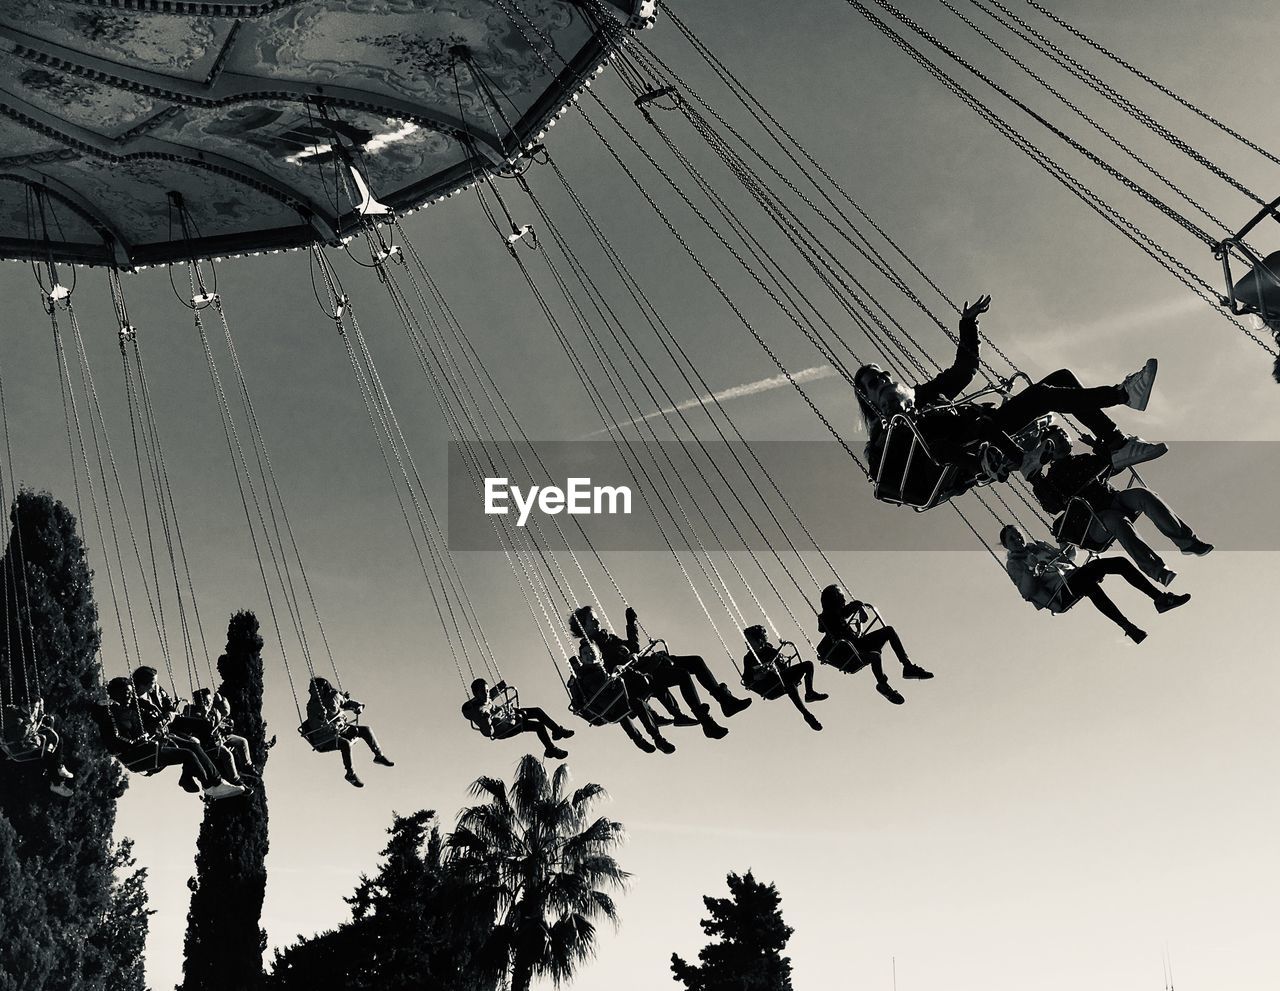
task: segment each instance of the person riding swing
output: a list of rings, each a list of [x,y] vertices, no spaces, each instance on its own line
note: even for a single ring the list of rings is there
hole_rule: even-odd
[[[554,741],[572,737],[575,732],[560,725],[541,708],[519,706],[518,697],[504,680],[490,688],[485,678],[478,678],[471,683],[472,697],[461,706],[462,714],[474,728],[488,738],[496,740],[507,739],[525,732],[535,733],[544,746],[544,756],[554,759],[563,759],[568,755],[564,749],[556,747]]]
[[[785,694],[802,715],[808,725],[815,731],[822,731],[822,725],[804,704],[826,700],[829,696],[814,689],[814,664],[809,660],[798,661],[794,645],[784,641],[780,646],[771,645],[766,629],[760,625],[753,625],[742,631],[749,650],[743,660],[743,682],[745,687],[767,699],[773,699]],[[806,688],[802,699],[799,690],[801,683]]]
[[[52,793],[64,798],[70,797],[73,793],[67,782],[74,780],[75,775],[66,768],[61,757],[61,739],[54,727],[54,716],[45,712],[43,698],[37,697],[27,705],[4,705],[3,735],[0,739],[0,753],[16,762],[38,761]]]
[[[339,751],[342,756],[346,780],[355,787],[362,788],[363,783],[353,770],[351,740],[362,739],[372,752],[374,764],[392,768],[396,765],[382,751],[371,728],[348,718],[348,712],[358,719],[365,706],[333,686],[326,678],[315,676],[310,679],[305,721],[300,727],[300,732],[317,752]]]
[[[851,674],[865,666],[870,666],[876,679],[876,691],[896,706],[904,703],[905,697],[890,685],[884,670],[881,656],[884,646],[890,646],[902,664],[903,678],[925,681],[934,677],[932,673],[911,661],[896,630],[889,625],[863,632],[863,626],[867,621],[867,605],[859,600],[848,601],[840,586],[834,584],[823,588],[820,599],[821,610],[818,617],[818,631],[824,635],[818,646],[819,659]]]
[[[854,375],[854,388],[868,437],[865,450],[873,478],[879,479],[892,423],[904,421],[910,424],[934,458],[949,464],[967,466],[953,494],[977,483],[977,474],[987,471],[975,458],[976,449],[1000,454],[1006,467],[1017,468],[1027,452],[1011,438],[1050,413],[1072,415],[1094,433],[1117,471],[1167,454],[1167,445],[1150,443],[1123,433],[1102,409],[1123,405],[1142,411],[1148,404],[1158,366],[1153,357],[1118,385],[1085,388],[1067,368],[1055,371],[997,406],[960,399],[980,369],[978,318],[989,309],[991,297],[984,295],[963,309],[959,329],[959,342],[953,364],[914,389],[904,386],[876,364],[863,365]]]

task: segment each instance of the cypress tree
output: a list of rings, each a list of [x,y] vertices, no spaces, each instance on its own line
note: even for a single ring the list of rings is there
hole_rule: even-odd
[[[117,848],[112,841],[117,801],[126,786],[123,772],[101,748],[89,708],[102,683],[98,652],[100,638],[89,570],[73,513],[47,493],[19,492],[9,517],[13,525],[0,566],[10,582],[2,609],[9,636],[0,642],[0,663],[8,696],[12,690],[20,703],[39,693],[62,738],[64,762],[76,776],[74,796],[67,800],[51,795],[38,763],[0,762],[0,991],[142,991],[144,984],[140,962],[148,925],[143,872],[136,870],[127,843]],[[25,639],[25,657],[19,648],[19,635]],[[18,673],[31,671],[30,684]]]
[[[761,884],[749,871],[744,875],[728,874],[729,898],[703,897],[709,917],[700,921],[704,933],[717,941],[707,944],[699,953],[699,965],[690,965],[676,954],[672,954],[672,972],[688,991],[791,991],[791,963],[781,954],[794,930],[783,922],[780,905],[780,896],[775,886]]]
[[[183,991],[252,991],[262,986],[266,935],[259,924],[266,886],[265,860],[268,850],[268,807],[262,782],[252,784],[247,795],[208,804],[198,837],[195,883],[189,911],[185,947]],[[236,733],[248,739],[256,773],[262,774],[270,747],[262,714],[263,680],[262,641],[256,617],[251,612],[238,612],[230,618],[225,655],[219,658],[220,692],[230,701]]]

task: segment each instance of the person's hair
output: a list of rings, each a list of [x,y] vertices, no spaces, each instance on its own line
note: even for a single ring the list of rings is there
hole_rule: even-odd
[[[476,678],[471,684],[471,690],[473,695],[482,692],[487,686],[487,681],[483,678]]]
[[[135,683],[144,680],[153,683],[158,679],[158,672],[156,668],[144,665],[135,669],[132,674],[132,678]]]
[[[336,693],[334,688],[326,678],[319,676],[315,676],[310,680],[309,689],[312,694],[318,696],[322,693],[331,696]]]
[[[584,638],[587,636],[583,620],[588,616],[594,615],[592,606],[588,604],[579,607],[571,613],[568,622],[571,633],[580,638]]]
[[[112,701],[122,704],[129,698],[129,692],[133,686],[132,681],[128,678],[122,676],[113,678],[107,684],[107,694]]]
[[[210,697],[212,693],[210,688],[203,687],[194,690],[192,693],[193,700],[206,698]]]
[[[879,426],[881,422],[881,414],[867,399],[861,382],[865,374],[872,369],[872,365],[862,365],[853,377],[854,392],[863,421],[864,428],[869,438],[872,436],[873,428]]]
[[[1010,524],[1008,524],[1001,528],[999,540],[1002,546],[1007,546],[1006,541],[1007,537],[1013,534],[1021,534],[1021,532],[1017,526]]]
[[[763,626],[759,624],[755,624],[744,629],[743,634],[746,640],[749,642],[754,639],[767,639],[767,632]]]
[[[824,588],[821,593],[820,600],[821,605],[824,611],[831,609],[838,608],[839,603],[845,599],[840,585],[836,584],[832,584]]]

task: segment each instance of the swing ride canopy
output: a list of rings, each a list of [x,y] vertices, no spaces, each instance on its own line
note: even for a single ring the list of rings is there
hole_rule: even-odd
[[[499,166],[534,141],[608,55],[608,39],[573,0],[388,0],[270,0],[258,3],[185,2],[180,0],[0,0],[0,257],[95,264],[111,260],[126,268],[190,258],[288,248],[343,236],[360,220],[338,187],[334,144],[358,158],[362,172],[376,179],[378,200],[399,211],[418,207],[465,184],[477,166]],[[169,193],[179,192],[195,228],[194,240],[185,243],[174,223]],[[570,63],[554,74],[528,41],[544,36]],[[640,16],[642,0],[608,0],[624,19]],[[34,191],[50,206],[43,219]]]

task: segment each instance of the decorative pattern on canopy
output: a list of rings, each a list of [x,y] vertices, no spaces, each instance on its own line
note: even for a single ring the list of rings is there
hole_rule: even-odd
[[[533,140],[609,54],[600,27],[575,0],[271,0],[259,3],[187,2],[183,0],[0,0],[0,255],[95,264],[111,259],[125,268],[205,256],[295,247],[349,233],[358,219],[339,183],[338,147],[357,161],[378,199],[399,211],[418,207],[467,183],[476,168],[504,163]],[[171,209],[170,192],[180,193],[197,235],[184,243]],[[622,19],[636,16],[642,0],[609,0]],[[540,55],[529,46],[545,37],[556,47]]]

